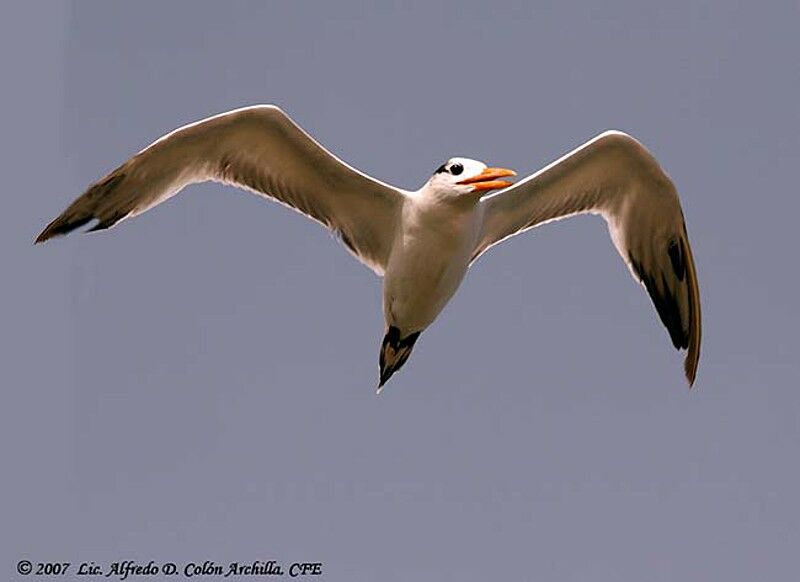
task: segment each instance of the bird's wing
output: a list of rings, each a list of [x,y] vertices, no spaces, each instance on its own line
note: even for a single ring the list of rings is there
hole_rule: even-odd
[[[97,223],[91,230],[106,229],[129,217],[140,214],[173,196],[189,184],[207,181],[215,181],[234,185],[275,200],[308,216],[334,231],[359,259],[381,275],[385,267],[404,195],[401,190],[375,180],[340,161],[316,142],[276,106],[266,105],[239,109],[184,126],[160,138],[92,186],[39,234],[36,243],[69,232],[96,218]]]
[[[701,309],[697,277],[679,199],[674,186],[652,156],[638,141],[621,132],[606,132],[513,186],[482,199],[483,227],[474,253],[473,260],[492,246],[508,238],[544,223],[583,213],[601,214],[607,222],[613,243],[634,276],[647,290],[676,348],[687,350],[684,368],[690,385],[694,382],[700,353],[701,333]]]

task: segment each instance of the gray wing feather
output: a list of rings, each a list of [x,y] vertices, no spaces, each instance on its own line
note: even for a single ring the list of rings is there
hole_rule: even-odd
[[[306,215],[335,232],[356,256],[378,273],[382,273],[386,264],[404,193],[398,189],[371,178],[340,161],[316,142],[276,106],[265,105],[245,108],[218,115],[180,128],[162,137],[92,186],[47,227],[35,241],[40,242],[71,231],[95,219],[98,223],[90,230],[99,230],[111,227],[125,219],[142,213],[175,195],[187,185],[210,180],[235,185],[279,202]]]
[[[607,222],[612,241],[633,275],[647,290],[674,346],[679,349],[686,349],[685,372],[690,385],[694,383],[699,359],[701,336],[701,311],[697,276],[679,199],[673,184],[652,156],[638,141],[620,132],[606,132],[517,184],[481,200],[484,218],[483,226],[472,260],[499,242],[539,225],[578,214],[591,213],[602,215]]]

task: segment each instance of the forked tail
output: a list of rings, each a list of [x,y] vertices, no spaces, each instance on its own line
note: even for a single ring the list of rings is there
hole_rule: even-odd
[[[380,355],[380,380],[377,392],[380,393],[384,385],[393,374],[402,367],[410,355],[421,331],[410,334],[404,338],[400,338],[400,330],[396,327],[390,326],[383,340]]]

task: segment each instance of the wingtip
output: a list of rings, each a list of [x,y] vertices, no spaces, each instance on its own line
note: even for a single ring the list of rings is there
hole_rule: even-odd
[[[684,368],[686,379],[688,384],[688,388],[690,391],[693,389],[696,377],[696,370],[697,372],[696,363],[688,355],[685,361]]]
[[[687,277],[689,285],[690,311],[690,328],[688,340],[687,353],[684,364],[684,368],[690,391],[694,384],[699,364],[702,333],[702,323],[699,287],[697,279],[696,269],[691,248],[688,242],[688,236],[685,232],[685,224],[682,242],[687,261]]]
[[[54,237],[58,235],[53,231],[50,226],[46,227],[35,239],[33,243],[35,245],[41,244]]]
[[[39,244],[56,237],[66,235],[91,221],[93,217],[90,215],[84,216],[80,215],[76,217],[71,215],[69,208],[49,224],[35,239],[34,244]]]

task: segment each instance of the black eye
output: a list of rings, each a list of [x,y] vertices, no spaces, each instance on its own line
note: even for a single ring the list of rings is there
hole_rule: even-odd
[[[450,172],[454,175],[460,175],[463,171],[463,165],[457,163],[450,166]]]

